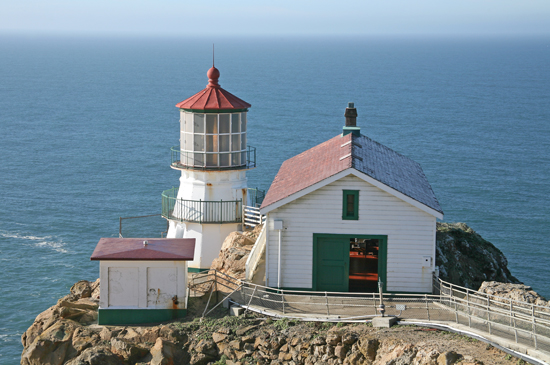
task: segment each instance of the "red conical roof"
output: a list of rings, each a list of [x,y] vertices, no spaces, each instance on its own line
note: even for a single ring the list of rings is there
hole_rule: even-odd
[[[207,75],[209,79],[209,83],[205,89],[185,100],[177,104],[175,106],[182,109],[203,110],[222,110],[245,109],[251,107],[251,105],[220,87],[218,81],[220,74],[219,70],[213,67],[208,70]]]

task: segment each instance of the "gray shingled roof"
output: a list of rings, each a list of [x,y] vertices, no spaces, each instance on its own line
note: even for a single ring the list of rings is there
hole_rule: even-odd
[[[352,155],[353,159],[353,168],[364,173],[388,186],[417,201],[443,214],[443,212],[435,195],[420,165],[411,159],[398,153],[387,147],[365,136],[361,135],[360,137],[353,137]]]

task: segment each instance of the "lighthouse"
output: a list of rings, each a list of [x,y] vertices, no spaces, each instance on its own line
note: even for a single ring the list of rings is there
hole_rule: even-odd
[[[193,261],[189,262],[189,271],[196,271],[209,268],[213,260],[218,257],[223,241],[228,234],[237,230],[242,230],[243,218],[243,206],[247,204],[247,184],[246,171],[256,166],[255,157],[255,148],[247,146],[247,113],[251,105],[220,87],[219,81],[220,71],[213,66],[207,71],[208,83],[206,88],[176,105],[180,111],[180,145],[171,149],[171,168],[181,171],[179,188],[173,188],[162,192],[162,216],[168,220],[167,238],[194,238],[196,241]]]

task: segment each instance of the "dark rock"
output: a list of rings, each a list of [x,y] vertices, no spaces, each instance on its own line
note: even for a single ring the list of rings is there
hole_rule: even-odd
[[[204,339],[199,341],[199,343],[195,345],[194,349],[198,352],[202,353],[211,357],[215,357],[218,356],[218,350],[216,345],[213,340],[208,339]]]
[[[483,238],[464,223],[437,223],[436,244],[437,253],[436,258],[436,263],[440,271],[440,278],[445,281],[472,289],[477,289],[483,281],[496,281],[508,283],[521,283],[510,272],[507,267],[508,262],[502,252],[491,243]]]
[[[450,352],[441,353],[437,359],[437,364],[440,365],[451,365],[456,363],[461,357],[462,356],[453,351],[448,351]]]
[[[162,326],[159,331],[159,335],[164,338],[168,340],[173,342],[186,343],[188,340],[188,336],[185,332],[173,327],[169,325],[165,326]]]

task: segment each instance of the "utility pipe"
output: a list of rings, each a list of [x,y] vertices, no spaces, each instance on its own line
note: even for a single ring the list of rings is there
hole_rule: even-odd
[[[277,286],[280,290],[281,286],[281,255],[282,235],[282,229],[279,229],[278,232],[279,232],[278,245],[278,277]]]

